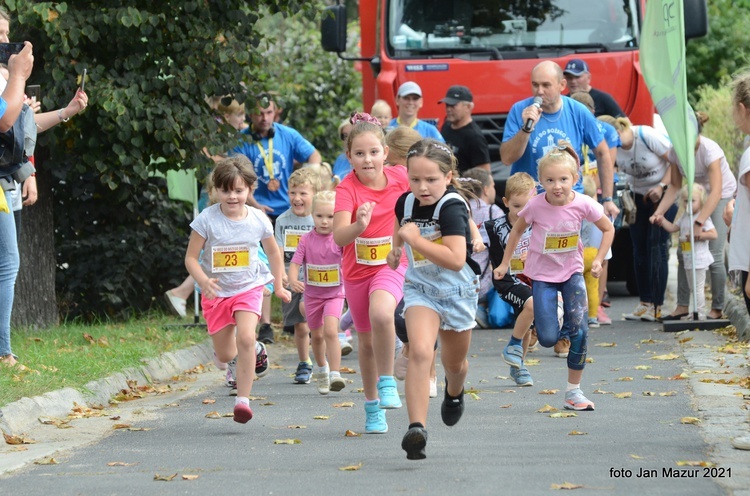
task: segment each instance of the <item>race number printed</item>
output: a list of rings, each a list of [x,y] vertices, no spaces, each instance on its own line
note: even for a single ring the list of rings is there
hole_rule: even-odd
[[[547,254],[554,253],[563,253],[578,250],[579,232],[565,232],[563,233],[547,233],[545,237],[545,241],[543,253]]]
[[[284,252],[295,252],[298,246],[300,239],[307,232],[300,230],[287,229],[284,234]]]
[[[684,240],[680,241],[680,247],[683,253],[691,252],[692,250],[692,246],[690,240]]]
[[[382,265],[386,264],[386,258],[392,247],[392,236],[377,238],[355,238],[356,262],[363,265]]]
[[[524,261],[519,258],[511,258],[510,263],[510,274],[513,275],[523,272],[525,265]]]
[[[340,266],[337,264],[326,265],[306,264],[307,278],[307,285],[321,287],[333,287],[340,286]]]
[[[212,247],[212,272],[237,272],[249,269],[250,264],[249,245],[232,245],[230,246],[216,246]]]
[[[412,249],[412,255],[415,267],[419,267],[428,265],[433,263],[416,250]],[[423,234],[424,238],[434,243],[442,245],[442,236],[440,231],[429,234]]]

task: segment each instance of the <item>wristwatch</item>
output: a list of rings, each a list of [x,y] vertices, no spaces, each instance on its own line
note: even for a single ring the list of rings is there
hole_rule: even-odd
[[[666,191],[668,189],[668,185],[664,183],[660,182],[659,185],[662,189],[664,191]]]

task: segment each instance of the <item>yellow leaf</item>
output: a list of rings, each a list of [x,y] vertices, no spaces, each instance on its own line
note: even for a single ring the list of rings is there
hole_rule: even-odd
[[[697,424],[701,422],[701,419],[700,419],[696,417],[682,417],[680,420],[681,424]]]
[[[126,430],[131,431],[149,431],[153,429],[151,428],[135,427],[131,427]]]
[[[211,399],[207,398],[203,400],[202,403],[207,405],[209,404],[213,404],[217,401],[215,399]]]
[[[343,366],[340,369],[340,373],[345,374],[356,374],[357,372],[356,370],[349,367]]]
[[[216,411],[212,411],[205,415],[205,418],[214,419],[220,419],[221,417],[221,415]]]
[[[362,435],[360,434],[350,430],[346,430],[345,435],[345,437],[359,437]]]
[[[661,380],[662,378],[661,376],[649,375],[644,375],[643,379],[648,380]]]
[[[279,445],[288,445],[301,444],[301,440],[297,439],[276,439],[278,440],[274,440],[274,444]]]
[[[477,394],[473,392],[470,392],[468,393],[472,398],[473,399],[477,401],[481,400],[481,397]]]
[[[555,412],[557,413],[552,413],[548,416],[551,418],[566,418],[575,417],[579,416],[575,413],[571,412]]]
[[[505,408],[509,408],[513,405],[511,404],[503,404],[505,405],[501,405],[500,408],[507,409]]]
[[[59,16],[60,15],[56,11],[52,9],[48,9],[47,12],[47,22],[54,22]]]
[[[504,389],[506,390],[501,390],[502,393],[516,393],[516,390],[510,389]]]
[[[562,484],[551,484],[551,489],[556,490],[570,490],[582,488],[584,487],[583,485],[571,483],[569,482],[565,482]]]
[[[602,347],[616,347],[617,345],[617,344],[613,342],[609,343],[603,342],[605,343],[598,343],[593,346]]]
[[[541,391],[537,394],[548,395],[553,395],[560,391],[558,390],[560,389],[545,389]]]
[[[689,377],[687,373],[683,372],[683,373],[678,374],[669,378],[669,380],[683,380],[688,378]]]
[[[634,454],[632,454],[628,455],[632,458],[637,460],[644,459],[644,457]]]
[[[650,391],[644,391],[643,393],[642,391],[642,396],[645,396],[650,397],[655,396],[655,393]]]
[[[526,359],[528,360],[524,360],[524,365],[529,366],[535,366],[540,364],[540,360],[538,359]]]
[[[340,469],[338,470],[345,471],[356,471],[360,470],[363,465],[362,462],[359,463],[355,465],[351,465],[338,468]]]
[[[687,338],[683,338],[677,341],[680,343],[683,344],[688,342],[694,339],[693,337],[685,337]]]
[[[314,416],[313,419],[318,420],[328,420],[329,418],[329,416],[321,415],[317,416]]]
[[[575,430],[571,431],[571,432],[567,434],[573,436],[580,435],[588,435],[588,433],[584,432],[576,431],[578,430]]]
[[[266,400],[266,397],[254,396],[249,396],[249,400],[252,401],[261,401]]]
[[[712,462],[708,461],[678,461],[675,463],[679,466],[691,466],[696,467],[694,466],[703,467],[713,467],[716,465]]]
[[[655,344],[663,342],[660,340],[649,339],[645,339],[640,341],[640,344]]]
[[[597,389],[592,392],[595,394],[612,394],[614,393],[610,391],[606,391],[601,389]]]
[[[127,424],[119,423],[113,425],[113,429],[116,430],[123,429],[127,429],[131,427],[131,424]]]
[[[356,405],[352,402],[341,402],[343,403],[338,403],[333,405],[334,408],[350,408],[355,406]]]
[[[154,479],[152,480],[159,481],[171,481],[177,476],[177,472],[173,474],[169,475],[163,475],[155,474]]]
[[[634,377],[619,377],[621,378],[617,378],[616,381],[621,382],[627,382],[635,380],[632,378]]]
[[[653,367],[646,365],[639,365],[634,367],[635,370],[649,370]]]
[[[587,357],[586,359],[586,363],[595,363],[595,359],[592,357]]]
[[[614,394],[614,397],[620,399],[631,398],[632,396],[632,392],[624,392],[622,393]]]
[[[663,392],[659,393],[659,396],[662,397],[674,396],[678,393],[675,391],[670,391],[666,392]]]
[[[190,481],[198,479],[200,477],[199,475],[187,474],[183,474],[182,477],[183,480],[187,480]]]
[[[549,413],[558,411],[558,409],[548,404],[545,404],[545,406],[536,411],[539,413]]]
[[[108,466],[112,467],[117,466],[132,466],[137,465],[137,461],[136,463],[116,462],[108,462],[107,465]]]
[[[653,357],[649,358],[655,360],[660,360],[665,361],[674,360],[681,357],[678,355],[673,353],[669,353],[669,354],[653,356]]]
[[[51,457],[40,460],[35,461],[34,464],[41,465],[54,465],[59,463],[55,458]]]

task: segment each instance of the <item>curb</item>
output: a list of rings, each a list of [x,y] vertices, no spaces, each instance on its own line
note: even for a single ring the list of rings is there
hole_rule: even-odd
[[[750,339],[750,316],[748,316],[747,310],[743,298],[734,294],[727,287],[726,296],[727,300],[725,304],[724,313],[736,328],[738,339],[745,341]]]
[[[81,391],[73,388],[66,388],[30,398],[26,397],[0,408],[0,430],[10,434],[24,432],[37,425],[39,417],[66,417],[70,412],[74,402],[81,405],[92,404],[107,404],[110,398],[121,390],[128,387],[127,382],[133,379],[143,384],[168,379],[200,364],[212,361],[213,350],[211,340],[207,340],[192,347],[165,353],[155,358],[144,360],[145,365],[126,369],[103,379],[92,381],[85,385]]]

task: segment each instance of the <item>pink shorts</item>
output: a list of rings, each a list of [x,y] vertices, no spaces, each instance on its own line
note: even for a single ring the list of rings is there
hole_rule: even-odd
[[[236,321],[234,315],[236,311],[248,311],[260,316],[263,296],[263,286],[259,286],[230,297],[218,297],[211,299],[207,299],[202,296],[201,301],[204,317],[206,321],[209,335],[213,335],[224,328],[231,325],[236,325]]]
[[[308,327],[311,329],[317,329],[323,327],[325,317],[330,316],[340,318],[343,310],[344,300],[344,296],[329,298],[317,298],[307,295],[304,297],[305,311]]]
[[[403,288],[406,269],[406,264],[401,264],[396,271],[385,266],[373,276],[368,278],[356,280],[344,280],[346,298],[357,332],[370,332],[372,328],[369,315],[370,309],[370,295],[377,290],[383,290],[393,295],[397,305],[403,297]]]

